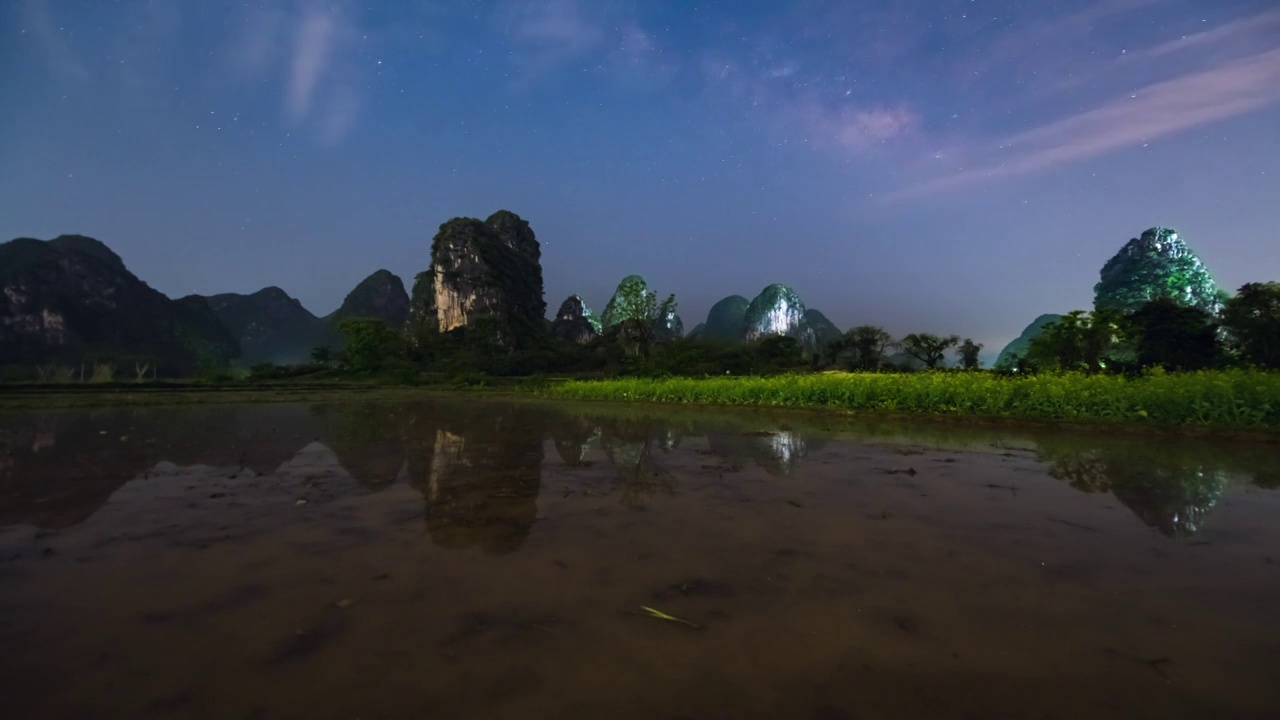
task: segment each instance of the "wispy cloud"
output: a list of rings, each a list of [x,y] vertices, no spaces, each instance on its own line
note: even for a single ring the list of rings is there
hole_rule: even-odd
[[[772,129],[785,143],[799,138],[812,147],[838,150],[845,156],[856,155],[913,135],[921,128],[921,118],[907,103],[878,101],[855,94],[851,91],[834,94],[816,89],[810,74],[802,71],[799,62],[775,58],[767,48],[759,52],[752,63],[744,64],[729,56],[709,54],[702,58],[701,69],[705,90],[714,101],[727,105],[735,115],[750,116]]]
[[[657,38],[643,27],[636,14],[623,5],[599,0],[506,0],[498,4],[494,17],[498,28],[507,41],[508,59],[519,72],[513,86],[523,88],[558,70],[574,65],[597,74],[612,75],[621,82],[651,87],[663,85],[674,72],[673,64],[665,59]]]
[[[22,17],[26,28],[39,44],[47,59],[50,68],[56,75],[81,81],[90,79],[90,74],[73,49],[69,39],[70,35],[64,26],[59,26],[53,16],[49,0],[24,0],[22,7]]]
[[[340,20],[334,9],[312,4],[304,8],[296,27],[286,91],[287,109],[291,118],[296,121],[305,117],[310,110],[314,93],[331,59],[335,37]]]
[[[1277,31],[1280,31],[1280,8],[1252,16],[1240,18],[1200,32],[1187,35],[1123,55],[1121,60],[1129,63],[1159,59],[1172,55],[1210,46],[1228,46],[1236,49],[1243,43],[1259,39],[1275,40]]]
[[[231,71],[242,81],[263,81],[280,77],[284,119],[290,125],[310,128],[321,143],[331,145],[341,143],[354,128],[363,104],[360,86],[361,69],[353,51],[357,38],[367,34],[353,18],[344,3],[305,0],[290,10],[271,5],[251,11],[231,45]]]
[[[1090,158],[1247,113],[1280,101],[1280,49],[1255,54],[1209,70],[1189,74],[1153,84],[1094,109],[1010,136],[990,147],[987,154],[1001,158],[997,161],[947,175],[887,195],[887,201],[916,196],[996,178],[1023,175]]]
[[[575,0],[509,0],[498,7],[498,19],[506,33],[512,40],[514,60],[534,73],[544,72],[578,58],[589,51],[599,48],[604,43],[606,27],[598,12],[590,12],[590,7]]]

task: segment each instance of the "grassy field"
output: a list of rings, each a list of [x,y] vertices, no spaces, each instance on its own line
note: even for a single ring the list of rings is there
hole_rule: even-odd
[[[1280,373],[1234,370],[1173,374],[1154,372],[1132,380],[1117,376],[1075,374],[1004,377],[986,373],[917,373],[911,374],[833,373],[763,377],[727,377],[570,381],[548,387],[541,394],[558,399],[599,400],[838,409],[849,411],[880,411],[1034,419],[1136,423],[1167,426],[1184,425],[1253,430],[1280,430]]]

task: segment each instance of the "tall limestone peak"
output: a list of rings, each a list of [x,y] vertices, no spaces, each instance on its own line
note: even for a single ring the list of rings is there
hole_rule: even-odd
[[[565,341],[582,344],[588,343],[597,337],[601,331],[600,321],[594,317],[590,309],[579,295],[575,294],[569,296],[561,305],[552,324],[552,335]]]
[[[1102,268],[1099,281],[1094,288],[1096,309],[1117,309],[1127,314],[1135,311],[1148,301],[1159,298],[1170,298],[1182,304],[1197,308],[1215,316],[1223,307],[1224,295],[1200,259],[1175,229],[1166,227],[1152,227],[1128,242]]]
[[[806,319],[806,308],[795,291],[786,285],[774,284],[768,286],[755,298],[751,301],[746,313],[744,339],[749,343],[771,335],[783,335],[793,337],[808,351],[812,351],[816,345],[815,336]]]
[[[606,329],[627,320],[643,318],[647,311],[646,299],[649,291],[645,279],[639,275],[632,274],[625,277],[621,280],[614,293],[607,304],[601,318],[603,326]]]
[[[429,301],[416,289],[412,313],[420,314],[434,304],[437,330],[446,332],[483,321],[494,326],[497,340],[503,344],[520,345],[543,329],[546,310],[540,261],[540,247],[529,224],[512,212],[502,210],[483,221],[472,218],[454,218],[441,225],[432,243],[431,262],[431,285],[433,300]]]

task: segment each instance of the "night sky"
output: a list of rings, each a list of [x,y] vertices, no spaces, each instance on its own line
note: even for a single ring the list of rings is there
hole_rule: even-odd
[[[142,279],[171,296],[282,287],[319,315],[330,312],[361,278],[383,266],[410,282],[428,263],[431,238],[444,220],[511,209],[530,221],[541,242],[549,313],[574,291],[599,312],[622,276],[639,272],[659,293],[675,292],[688,329],[723,295],[753,296],[771,282],[787,283],[839,325],[880,324],[892,332],[958,333],[986,343],[990,357],[1038,314],[1089,307],[1100,267],[1127,239],[1156,224],[1178,227],[1225,288],[1280,278],[1280,6],[1271,0],[1109,0],[995,2],[991,0],[807,1],[556,0],[317,2],[6,0],[0,3],[0,238],[81,233],[106,241]]]

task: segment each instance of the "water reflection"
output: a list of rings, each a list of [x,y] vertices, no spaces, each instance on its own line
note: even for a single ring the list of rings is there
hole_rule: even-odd
[[[550,432],[555,449],[562,462],[567,466],[578,467],[590,464],[588,457],[594,447],[598,447],[600,440],[600,430],[597,424],[585,417],[570,415],[557,415],[550,424]]]
[[[1032,449],[1050,475],[1085,493],[1110,493],[1147,525],[1174,539],[1199,533],[1233,481],[1275,487],[1280,481],[1275,447],[1108,438],[1095,435],[1035,434],[873,423],[812,427],[800,422],[778,423],[763,415],[664,414],[600,405],[584,411],[553,405],[437,400],[422,402],[145,408],[0,415],[0,525],[27,523],[50,531],[72,527],[92,516],[122,485],[153,473],[160,463],[217,468],[221,478],[270,477],[307,450],[307,462],[334,463],[365,492],[379,492],[403,481],[421,493],[426,534],[438,547],[504,554],[520,549],[535,524],[547,440],[562,465],[586,469],[598,463],[611,469],[624,506],[639,509],[680,491],[680,478],[707,463],[681,459],[709,453],[733,471],[756,467],[771,476],[805,478],[804,465],[835,436],[854,443],[896,443],[991,452],[991,447],[1019,446]]]
[[[440,423],[429,438],[424,438],[416,445],[420,452],[430,451],[430,462],[418,462],[417,467],[427,473],[411,475],[410,481],[424,495],[426,527],[432,540],[437,546],[453,549],[479,548],[487,554],[502,555],[518,550],[527,537],[536,519],[543,458],[543,436],[537,418],[522,408],[512,406],[502,413],[489,412],[484,408],[462,409],[438,417]],[[429,426],[428,422],[416,423],[415,432],[421,433]]]
[[[337,456],[339,464],[362,486],[372,492],[387,488],[400,477],[405,467],[406,453],[402,423],[406,413],[400,406],[374,405],[317,406],[311,410],[326,422],[324,442]]]
[[[295,455],[311,439],[320,433],[304,407],[279,405],[258,407],[118,409],[7,416],[0,422],[0,453],[8,460],[0,466],[0,523],[30,523],[45,530],[70,528],[93,515],[120,487],[165,462],[180,466],[204,465],[267,476]]]
[[[1181,538],[1190,537],[1198,532],[1230,483],[1231,473],[1223,467],[1215,467],[1206,458],[1182,452],[1175,448],[1134,443],[1089,443],[1047,439],[1038,446],[1038,456],[1048,464],[1048,474],[1071,483],[1072,487],[1088,493],[1111,493],[1147,525],[1170,537]]]
[[[650,420],[612,419],[600,420],[599,432],[602,448],[607,459],[614,469],[622,489],[622,504],[631,509],[645,508],[652,497],[660,494],[673,495],[676,485],[675,475],[664,467],[664,456],[679,446],[682,436],[677,428]]]

